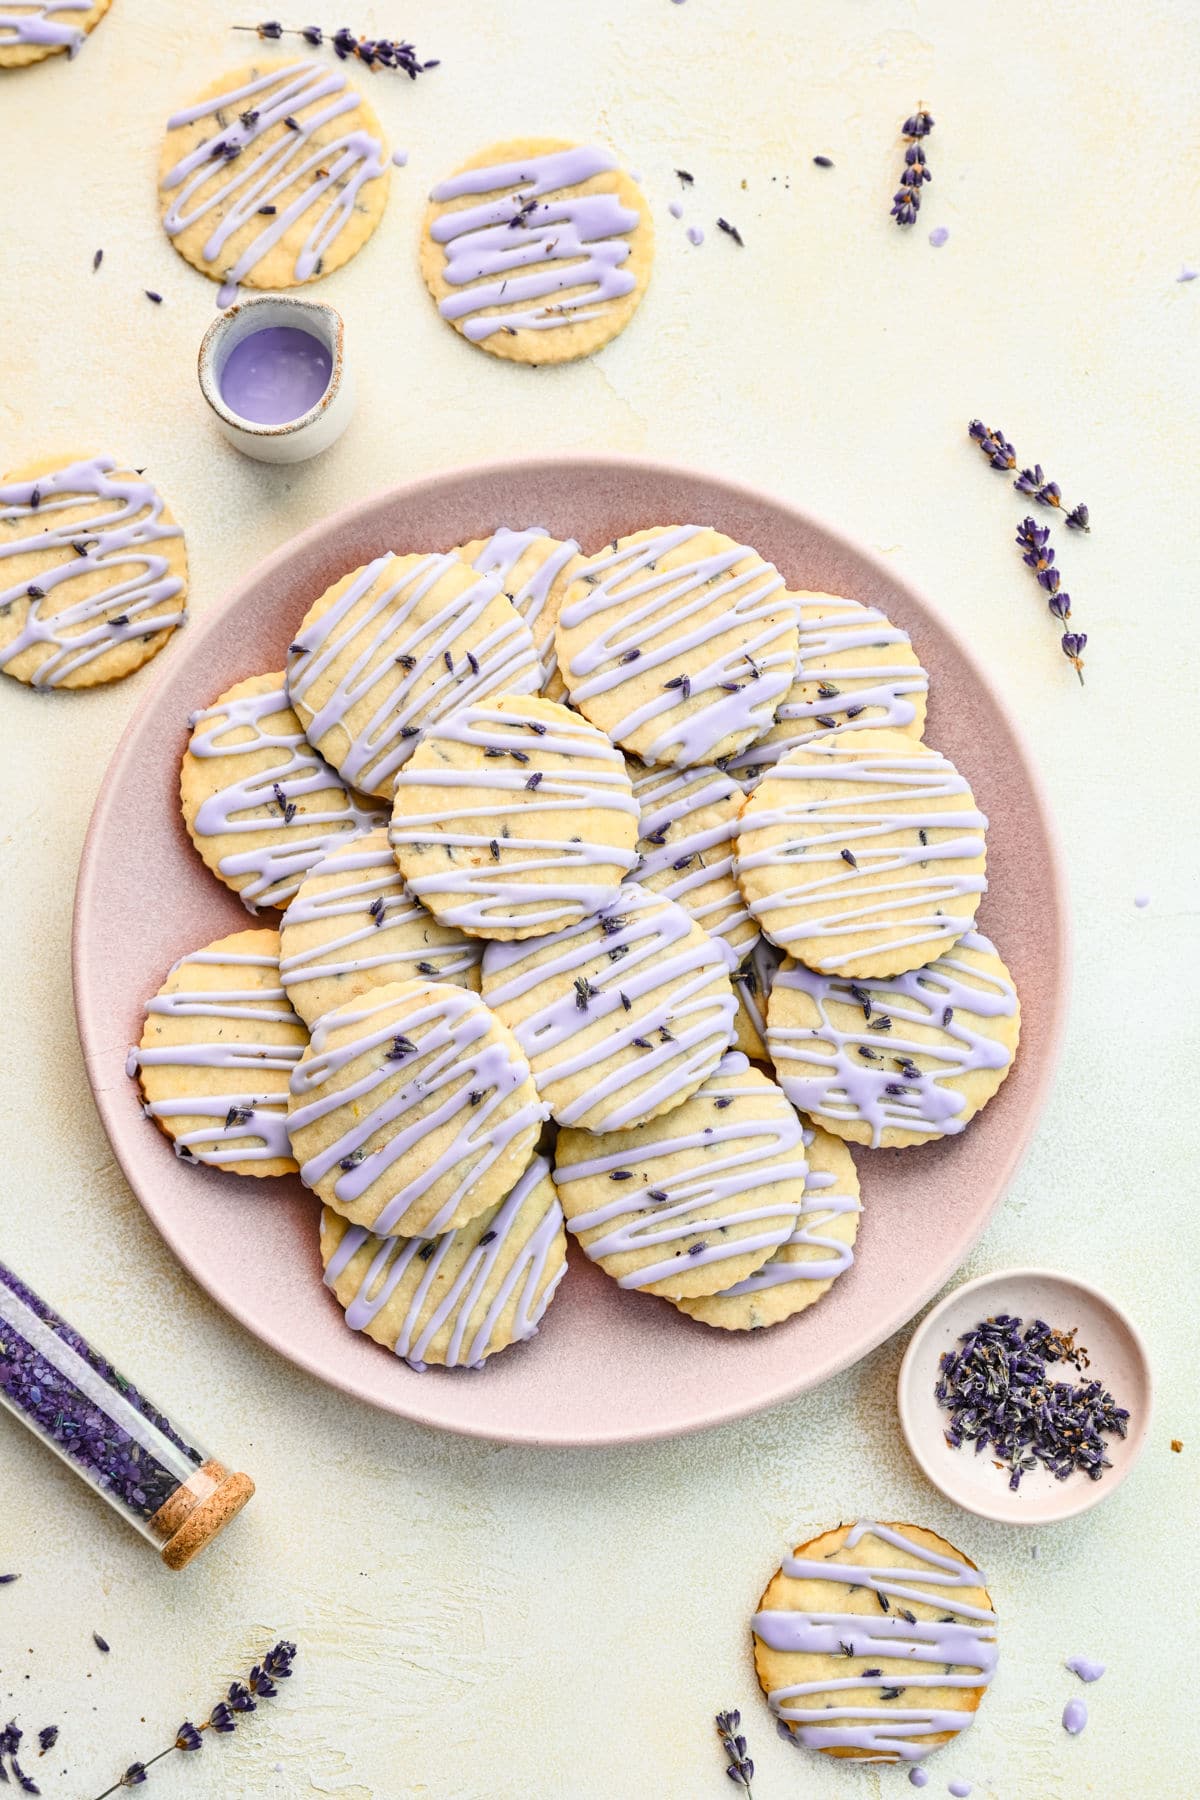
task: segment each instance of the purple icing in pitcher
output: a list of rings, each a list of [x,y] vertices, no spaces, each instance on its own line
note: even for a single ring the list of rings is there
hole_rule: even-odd
[[[231,411],[252,423],[274,425],[291,423],[313,409],[327,391],[332,373],[332,356],[325,344],[305,330],[287,326],[272,326],[253,333],[235,343],[220,372],[218,384],[222,398]]]
[[[479,343],[499,330],[546,330],[598,318],[607,302],[630,294],[637,278],[623,267],[631,251],[627,238],[640,224],[640,215],[611,192],[563,193],[618,166],[611,152],[580,145],[519,161],[466,170],[433,187],[430,197],[435,204],[480,196],[476,204],[450,210],[432,221],[430,236],[445,249],[444,280],[458,290],[438,302],[443,318],[458,323],[469,340]],[[534,304],[568,290],[555,304]],[[518,311],[512,303],[528,303]],[[503,312],[485,311],[503,305]]]

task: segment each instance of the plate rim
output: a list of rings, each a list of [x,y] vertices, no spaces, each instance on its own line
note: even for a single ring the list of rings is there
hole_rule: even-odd
[[[782,512],[904,589],[933,618],[999,714],[1018,751],[1024,778],[1049,850],[1047,869],[1055,910],[1054,974],[1041,1057],[1022,1128],[1013,1135],[996,1180],[994,1196],[964,1249],[964,1261],[992,1220],[1031,1144],[1057,1073],[1069,1010],[1072,980],[1069,898],[1060,836],[1042,777],[1027,736],[971,647],[924,588],[852,534],[764,486],[683,464],[614,452],[571,451],[453,465],[378,489],[320,517],[253,565],[185,635],[186,656],[201,652],[237,598],[286,567],[291,559],[327,534],[333,521],[350,530],[361,526],[384,504],[406,503],[445,482],[496,481],[543,469],[582,475],[599,467],[668,480],[710,483],[755,506]],[[858,1364],[911,1321],[963,1264],[923,1285],[914,1305],[909,1299],[874,1323],[866,1341],[814,1381],[786,1378],[766,1393],[758,1389],[701,1417],[685,1417],[665,1425],[631,1425],[596,1436],[583,1430],[547,1435],[532,1429],[490,1428],[487,1419],[446,1421],[365,1391],[351,1379],[331,1373],[245,1309],[220,1294],[192,1265],[183,1234],[149,1207],[109,1121],[116,1108],[94,1065],[100,1022],[90,1016],[83,977],[85,917],[97,862],[96,845],[112,813],[115,779],[129,758],[131,742],[175,671],[167,661],[135,705],[105,767],[80,852],[70,927],[73,1007],[88,1084],[110,1147],[138,1203],[177,1261],[222,1311],[272,1350],[329,1387],[381,1411],[430,1429],[479,1440],[540,1448],[601,1449],[661,1441],[746,1418],[797,1399]]]

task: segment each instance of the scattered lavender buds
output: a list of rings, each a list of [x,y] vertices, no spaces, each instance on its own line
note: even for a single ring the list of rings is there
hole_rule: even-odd
[[[754,1764],[747,1754],[746,1738],[740,1734],[740,1711],[735,1708],[715,1715],[715,1724],[722,1751],[729,1759],[726,1772],[731,1781],[743,1789],[747,1796],[751,1796],[751,1783],[754,1772]]]
[[[8,1784],[10,1779],[15,1782],[22,1792],[36,1796],[41,1794],[41,1790],[36,1784],[21,1768],[17,1758],[17,1752],[24,1734],[14,1721],[10,1721],[0,1732],[0,1782]],[[8,1760],[8,1770],[5,1769],[5,1756]]]
[[[163,296],[158,292],[151,290],[144,290],[146,297],[152,302],[156,304],[162,304]]]
[[[920,207],[922,185],[932,179],[920,141],[932,131],[935,122],[929,113],[920,107],[902,126],[901,135],[906,141],[904,164],[899,187],[893,197],[891,215],[900,226],[910,226],[915,223]]]
[[[827,156],[818,154],[812,158],[814,165],[824,169],[831,169],[835,166],[832,160]]]
[[[934,1396],[952,1418],[945,1440],[955,1449],[974,1441],[976,1454],[993,1445],[1002,1466],[1010,1471],[1009,1488],[1016,1491],[1024,1474],[1041,1464],[1062,1481],[1078,1471],[1097,1481],[1110,1464],[1105,1454],[1104,1435],[1126,1436],[1129,1415],[1097,1381],[1058,1382],[1047,1379],[1047,1365],[1067,1362],[1082,1372],[1088,1365],[1087,1353],[1074,1344],[1074,1334],[1056,1330],[1036,1319],[1022,1330],[1023,1320],[1002,1314],[980,1322],[958,1340],[962,1348],[944,1352]]]
[[[198,1725],[187,1719],[182,1723],[171,1745],[146,1761],[132,1763],[118,1780],[98,1796],[98,1800],[107,1800],[117,1792],[145,1783],[150,1766],[175,1752],[192,1753],[203,1749],[203,1732],[210,1730],[222,1735],[235,1731],[237,1723],[235,1714],[257,1710],[258,1701],[274,1697],[278,1692],[277,1683],[292,1676],[291,1664],[297,1653],[294,1643],[281,1640],[250,1672],[245,1682],[235,1680],[230,1685],[224,1698],[216,1702],[207,1718]]]
[[[98,249],[94,254],[92,266],[93,273],[99,269],[103,260],[104,253],[103,249]]]
[[[716,222],[719,230],[730,238],[740,247],[744,247],[744,241],[738,229],[724,218],[718,217]]]
[[[300,28],[289,28],[276,21],[268,21],[256,26],[233,26],[235,31],[256,33],[262,39],[276,41],[286,36],[298,36],[311,47],[317,48],[328,45],[340,61],[353,58],[363,63],[368,69],[385,68],[404,73],[414,81],[419,74],[440,66],[439,59],[420,61],[412,44],[406,41],[357,36],[344,26],[333,33],[312,25]]]

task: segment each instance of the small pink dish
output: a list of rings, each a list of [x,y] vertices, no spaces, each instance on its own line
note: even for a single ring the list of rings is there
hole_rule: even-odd
[[[902,1429],[911,1454],[932,1484],[963,1509],[1002,1524],[1040,1525],[1058,1522],[1085,1512],[1116,1490],[1134,1465],[1147,1440],[1152,1408],[1153,1383],[1147,1348],[1135,1325],[1116,1303],[1090,1284],[1051,1270],[1026,1268],[994,1272],[958,1286],[930,1311],[917,1327],[901,1364],[898,1381],[898,1407]],[[949,1418],[934,1396],[941,1356],[978,1322],[1006,1313],[1027,1322],[1037,1318],[1064,1332],[1074,1331],[1089,1360],[1082,1374],[1063,1363],[1049,1366],[1055,1381],[1099,1381],[1130,1414],[1127,1437],[1105,1439],[1110,1465],[1098,1481],[1078,1472],[1061,1481],[1040,1465],[1024,1475],[1017,1491],[1009,1489],[1007,1470],[996,1466],[990,1447],[977,1455],[971,1443],[954,1449],[944,1436]]]

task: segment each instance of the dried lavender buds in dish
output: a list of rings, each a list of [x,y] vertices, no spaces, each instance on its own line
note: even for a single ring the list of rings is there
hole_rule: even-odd
[[[1024,1475],[1041,1465],[1062,1481],[1077,1473],[1097,1482],[1109,1466],[1104,1438],[1126,1436],[1129,1416],[1099,1381],[1082,1379],[1077,1382],[1054,1380],[1047,1374],[1050,1365],[1071,1365],[1081,1376],[1088,1366],[1087,1352],[1075,1343],[1075,1332],[1055,1329],[1039,1318],[1026,1325],[1021,1319],[1002,1313],[978,1323],[958,1340],[961,1347],[942,1353],[934,1396],[950,1417],[945,1440],[954,1449],[973,1442],[977,1456],[991,1447],[997,1468],[1008,1472],[1008,1487],[1016,1492]]]

